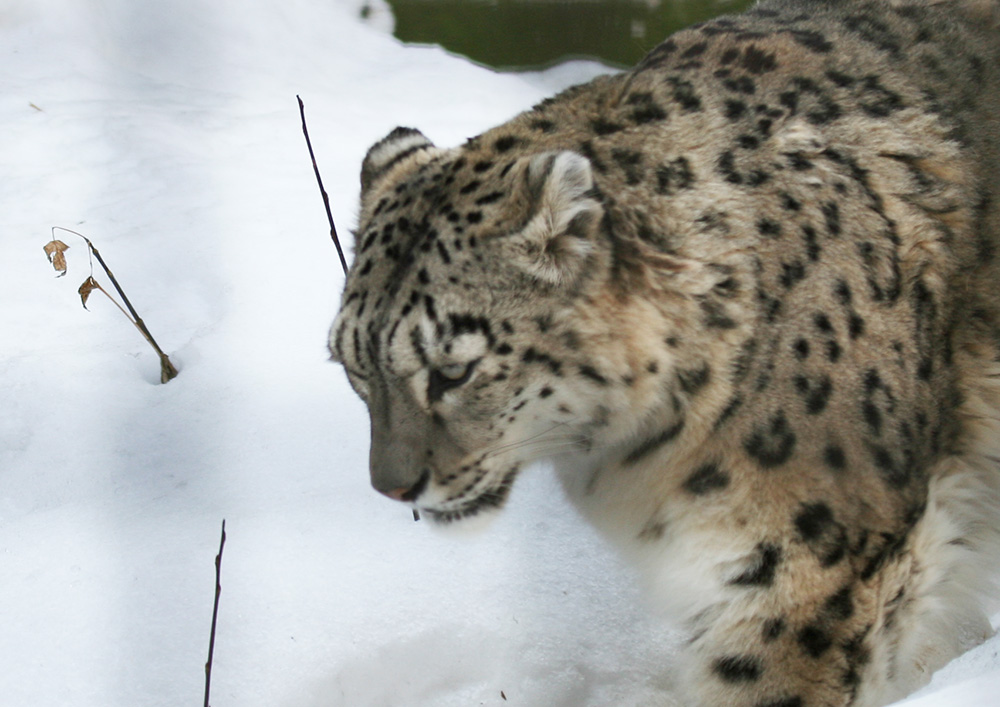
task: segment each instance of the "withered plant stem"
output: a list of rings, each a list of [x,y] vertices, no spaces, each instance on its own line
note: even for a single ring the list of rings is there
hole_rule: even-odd
[[[73,234],[81,238],[87,243],[89,251],[97,260],[113,285],[121,299],[127,308],[132,322],[158,355],[161,367],[161,383],[167,383],[178,375],[178,371],[156,342],[133,306],[112,272],[93,243],[85,236],[78,232],[62,227],[55,226],[52,231],[59,230]],[[106,291],[98,285],[98,288],[114,301]]]

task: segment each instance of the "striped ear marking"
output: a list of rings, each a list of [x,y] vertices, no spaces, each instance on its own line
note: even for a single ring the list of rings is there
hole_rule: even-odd
[[[362,196],[396,165],[411,155],[421,150],[433,147],[433,143],[424,136],[419,130],[405,127],[397,127],[385,137],[373,145],[369,150],[362,164],[361,178]]]

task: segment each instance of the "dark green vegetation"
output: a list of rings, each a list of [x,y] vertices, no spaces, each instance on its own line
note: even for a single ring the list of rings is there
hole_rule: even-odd
[[[664,3],[629,0],[474,0],[389,0],[396,20],[395,35],[405,42],[439,44],[450,51],[465,55],[478,62],[501,69],[523,69],[547,66],[568,58],[595,58],[609,64],[624,67],[633,65],[650,49],[672,33],[684,27],[723,14],[740,11],[752,4],[752,0],[668,0]]]

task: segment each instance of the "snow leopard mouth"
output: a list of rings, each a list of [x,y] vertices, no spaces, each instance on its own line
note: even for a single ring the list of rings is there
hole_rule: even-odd
[[[470,499],[461,499],[459,503],[450,502],[446,508],[423,507],[418,503],[416,507],[420,514],[425,515],[438,524],[451,524],[486,513],[499,511],[507,501],[515,478],[520,468],[519,464],[505,471],[497,483],[487,488]],[[468,489],[463,496],[473,489]]]

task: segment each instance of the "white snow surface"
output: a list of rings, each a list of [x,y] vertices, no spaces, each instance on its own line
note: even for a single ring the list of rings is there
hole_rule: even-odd
[[[506,512],[474,536],[438,531],[368,488],[368,416],[338,367],[328,363],[324,340],[344,282],[301,133],[295,94],[303,95],[312,138],[341,235],[348,244],[356,210],[359,164],[367,147],[398,124],[417,126],[439,144],[454,144],[508,118],[564,85],[587,79],[601,67],[581,62],[540,74],[498,74],[433,47],[404,46],[380,29],[392,25],[383,6],[370,24],[360,20],[359,0],[0,0],[0,164],[3,172],[0,346],[0,705],[19,707],[201,704],[221,519],[227,530],[212,686],[212,705],[329,707],[518,705],[532,707],[676,705],[671,696],[677,637],[644,606],[632,574],[570,509],[545,468],[521,477]],[[67,233],[69,274],[57,279],[42,251],[54,225],[77,229],[94,241],[158,341],[182,370],[176,381],[159,385],[157,358],[119,312],[97,292],[84,312],[75,291],[90,271],[84,241]],[[942,670],[931,685],[906,703],[915,707],[1000,704],[1000,642],[994,638]]]

